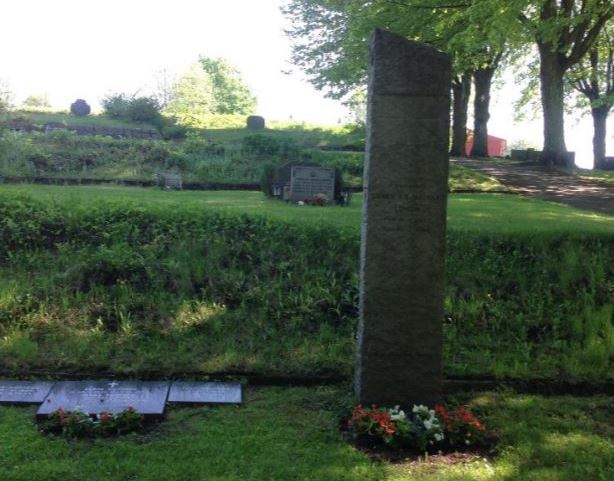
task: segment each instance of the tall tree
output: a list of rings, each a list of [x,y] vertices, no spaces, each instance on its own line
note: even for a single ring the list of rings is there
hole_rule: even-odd
[[[470,155],[473,157],[488,157],[488,122],[490,118],[490,103],[493,78],[498,67],[503,52],[499,52],[491,58],[490,62],[478,68],[473,72],[473,76],[475,85],[474,108],[474,138]]]
[[[283,11],[292,21],[292,27],[288,33],[294,41],[293,61],[306,72],[316,87],[328,90],[328,94],[339,99],[366,81],[367,42],[368,34],[375,27],[385,28],[408,38],[429,43],[451,54],[454,58],[455,74],[453,81],[453,127],[451,155],[465,155],[468,101],[471,89],[472,72],[475,72],[480,101],[476,103],[478,146],[486,145],[489,99],[494,72],[505,49],[507,33],[506,28],[494,29],[487,27],[493,22],[488,8],[468,9],[472,5],[462,0],[378,0],[349,2],[341,0],[291,0]]]
[[[544,122],[544,136],[543,159],[544,163],[562,165],[569,164],[564,133],[564,77],[566,72],[581,61],[593,46],[601,30],[611,18],[614,11],[614,7],[610,0],[541,0],[537,1],[517,0],[516,5],[521,7],[518,16],[521,25],[533,36],[538,49],[540,60],[540,76],[541,94]]]
[[[493,78],[505,53],[518,43],[516,31],[498,23],[493,16],[489,6],[477,1],[469,2],[461,0],[454,2],[446,2],[440,0],[431,2],[435,11],[441,12],[438,16],[438,36],[441,40],[442,48],[454,55],[457,63],[471,71],[475,87],[474,102],[474,119],[473,146],[470,155],[477,157],[488,157],[488,122],[490,118],[490,101]]]
[[[574,67],[569,76],[574,88],[584,95],[591,110],[594,130],[593,141],[593,150],[594,168],[598,169],[605,168],[607,119],[614,102],[614,25],[610,24],[601,33],[598,40],[590,51],[588,56]]]
[[[29,95],[23,102],[23,106],[27,107],[36,108],[47,108],[51,107],[47,94],[42,94],[40,95]]]
[[[466,71],[461,74],[453,75],[452,82],[452,139],[450,151],[450,155],[456,157],[460,156],[462,157],[466,156],[467,130],[468,108],[471,91],[472,71]]]
[[[213,94],[213,86],[210,77],[202,68],[199,62],[196,62],[189,67],[188,71],[184,73],[172,87],[170,93],[170,99],[167,104],[165,112],[177,118],[178,121],[183,124],[191,124],[199,118],[204,115],[213,113],[215,108],[215,102]]]
[[[213,108],[213,112],[217,114],[249,114],[254,113],[256,106],[256,98],[252,93],[247,85],[241,77],[239,71],[222,58],[213,58],[202,56],[199,59],[200,65],[209,78],[211,83],[214,102]]]

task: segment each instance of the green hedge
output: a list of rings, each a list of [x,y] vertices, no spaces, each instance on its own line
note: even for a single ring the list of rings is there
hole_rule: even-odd
[[[0,196],[0,367],[19,370],[35,367],[111,369],[117,372],[159,369],[165,372],[226,370],[281,374],[351,373],[357,309],[359,232],[286,223],[268,219],[189,208],[147,207],[125,203],[96,203],[87,207],[44,204],[28,197]],[[491,236],[451,231],[448,237],[445,360],[447,375],[494,375],[502,377],[572,377],[586,379],[613,378],[614,331],[612,327],[614,280],[614,242],[611,236],[552,235],[528,236]]]

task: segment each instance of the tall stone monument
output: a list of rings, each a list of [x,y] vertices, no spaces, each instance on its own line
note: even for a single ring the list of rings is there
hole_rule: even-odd
[[[388,405],[434,404],[442,396],[442,323],[443,317],[450,92],[451,84],[451,61],[447,55],[431,47],[382,30],[374,30],[370,47],[367,137],[367,153],[365,167],[361,251],[360,312],[358,359],[355,380],[356,393],[361,403]]]

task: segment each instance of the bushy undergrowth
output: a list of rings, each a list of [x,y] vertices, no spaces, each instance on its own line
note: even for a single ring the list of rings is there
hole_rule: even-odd
[[[37,202],[28,197],[0,195],[0,366],[16,372],[35,368],[85,370],[112,370],[120,374],[151,371],[166,373],[227,371],[284,374],[349,374],[352,368],[358,292],[358,231],[330,226],[305,225],[189,207],[150,206],[105,202],[69,206]],[[612,378],[611,360],[614,349],[614,333],[611,322],[614,269],[614,242],[607,235],[487,235],[451,230],[448,241],[445,362],[448,375],[471,375]]]
[[[168,142],[132,139],[117,139],[100,136],[80,136],[70,131],[57,131],[46,134],[39,133],[23,134],[6,130],[0,137],[0,175],[33,177],[41,176],[77,178],[89,178],[151,180],[156,171],[180,171],[188,181],[216,182],[256,182],[260,179],[265,163],[279,165],[290,160],[310,160],[316,157],[322,164],[340,168],[340,171],[355,174],[356,153],[338,153],[334,156],[321,155],[311,150],[307,150],[290,138],[258,134],[245,136],[236,142],[220,142],[209,140],[197,134],[190,134],[186,140],[181,142]]]

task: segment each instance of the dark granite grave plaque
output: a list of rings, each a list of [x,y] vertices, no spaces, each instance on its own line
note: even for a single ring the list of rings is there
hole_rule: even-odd
[[[321,194],[325,195],[330,202],[334,199],[335,177],[335,170],[332,168],[305,166],[298,165],[291,168],[290,191],[290,200],[296,202],[306,200],[312,200],[316,195]]]
[[[50,381],[26,381],[0,380],[0,404],[38,404],[42,402],[47,395],[54,383]]]
[[[101,412],[118,413],[131,407],[143,415],[156,416],[163,415],[169,388],[169,382],[121,381],[110,381],[69,381],[56,383],[53,387],[37,412],[37,416],[45,416],[61,408],[68,410],[73,410],[77,408],[89,414],[96,414]]]
[[[242,385],[238,383],[204,382],[173,382],[170,389],[168,401],[172,403],[190,403],[194,404],[207,403],[213,403],[217,404],[228,403],[235,403],[240,404],[242,401]]]

